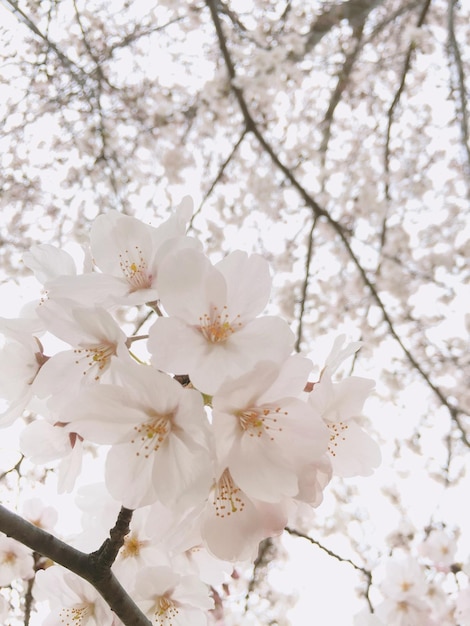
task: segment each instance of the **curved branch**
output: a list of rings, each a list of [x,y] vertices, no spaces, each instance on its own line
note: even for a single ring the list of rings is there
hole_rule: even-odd
[[[455,33],[454,16],[454,10],[455,0],[448,0],[448,46],[450,55],[452,55],[456,67],[457,77],[457,87],[460,103],[460,127],[462,142],[466,157],[467,163],[467,177],[470,172],[470,147],[469,124],[469,115],[467,107],[467,91],[465,83],[465,73],[459,46]],[[470,189],[466,192],[470,196]]]
[[[95,554],[86,554],[70,546],[53,535],[34,525],[0,505],[0,531],[40,554],[50,559],[91,583],[109,605],[112,610],[122,621],[127,626],[151,626],[150,622],[137,606],[115,577],[108,565],[101,563]]]
[[[411,66],[411,62],[412,54],[415,48],[414,42],[411,42],[408,48],[402,71],[399,85],[391,104],[387,112],[387,125],[384,155],[385,187],[385,195],[386,199],[390,198],[389,188],[390,158],[390,146],[391,128],[393,124],[395,110],[399,103],[402,94],[404,90],[407,75]],[[422,28],[432,0],[426,0],[417,21],[416,28]],[[382,234],[382,247],[385,239],[385,225]]]
[[[314,230],[317,224],[317,216],[314,214],[309,234],[307,252],[305,262],[305,272],[300,303],[300,310],[298,320],[297,338],[294,348],[296,352],[300,352],[302,340],[303,326],[303,319],[307,297],[308,288],[310,276],[309,270],[313,253],[314,246],[313,245],[313,240]]]
[[[364,594],[370,610],[373,614],[374,610],[369,595],[370,589],[372,585],[372,574],[370,570],[356,564],[355,562],[348,558],[342,557],[324,546],[318,541],[306,534],[289,527],[283,529],[290,535],[305,539],[325,552],[325,553],[339,561],[350,564],[353,568],[362,573],[366,579],[366,589]]]
[[[441,389],[434,384],[427,373],[404,344],[395,327],[380,296],[376,287],[367,274],[358,257],[354,252],[348,238],[348,234],[340,223],[333,218],[328,211],[321,207],[296,178],[292,171],[282,162],[272,147],[265,138],[250,112],[244,98],[242,90],[235,85],[236,74],[234,65],[227,47],[226,40],[217,10],[217,0],[205,0],[210,10],[221,50],[231,82],[231,88],[236,98],[243,116],[247,132],[252,132],[273,163],[297,191],[307,207],[311,209],[315,217],[323,217],[339,237],[365,285],[380,310],[391,335],[395,339],[412,368],[417,372],[438,399],[442,405],[446,407],[460,432],[461,440],[470,448],[470,442],[465,428],[460,418],[464,411],[450,403]]]

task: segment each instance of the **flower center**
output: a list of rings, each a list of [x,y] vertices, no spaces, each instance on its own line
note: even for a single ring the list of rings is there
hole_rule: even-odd
[[[241,322],[237,321],[240,317],[238,314],[235,319],[231,321],[227,311],[228,311],[228,307],[225,305],[220,313],[218,307],[213,306],[210,315],[205,314],[199,318],[200,323],[197,328],[205,338],[205,339],[211,343],[218,343],[223,342],[227,339],[242,326]]]
[[[143,255],[142,251],[139,246],[135,246],[132,256],[127,248],[124,255],[120,254],[120,261],[119,262],[121,270],[126,280],[129,284],[130,288],[129,292],[132,293],[141,289],[149,289],[152,285],[152,276],[148,271],[148,267]]]
[[[112,356],[116,355],[116,345],[105,342],[90,346],[76,349],[73,351],[77,356],[75,363],[78,365],[86,366],[82,373],[86,376],[91,373],[94,373],[94,380],[98,381],[102,373],[106,370],[110,363]]]
[[[144,547],[148,543],[145,541],[140,541],[137,535],[132,533],[124,539],[124,544],[121,550],[121,555],[123,559],[130,558],[134,558],[139,556],[142,547]]]
[[[16,562],[17,556],[13,551],[8,551],[3,554],[2,561],[2,563],[6,565],[14,564]]]
[[[215,486],[213,504],[215,509],[215,513],[217,517],[223,518],[232,514],[243,510],[245,505],[244,500],[240,497],[242,493],[240,489],[234,482],[228,469],[225,469]]]
[[[152,452],[157,452],[165,440],[171,429],[171,423],[173,416],[171,413],[162,415],[152,412],[151,413],[152,420],[138,425],[134,426],[134,430],[137,436],[131,439],[131,443],[140,445],[140,451],[135,453],[138,457],[142,452],[147,459]]]
[[[348,429],[348,425],[342,422],[336,423],[328,423],[327,425],[330,431],[328,450],[332,456],[336,456],[336,449],[338,445],[338,441],[345,441],[346,437],[342,435]]]
[[[85,619],[89,616],[93,615],[90,605],[86,604],[80,607],[75,607],[63,608],[60,612],[61,623],[64,626],[81,626]]]
[[[177,616],[179,612],[177,607],[175,603],[171,598],[165,595],[158,597],[156,601],[155,608],[155,614],[156,622],[157,626],[172,626],[172,620]]]
[[[275,440],[273,436],[274,432],[282,432],[282,428],[277,425],[279,416],[287,416],[289,412],[281,411],[281,407],[271,407],[267,405],[263,407],[254,407],[238,412],[237,416],[242,430],[248,433],[252,437],[260,437],[265,433],[271,441]]]

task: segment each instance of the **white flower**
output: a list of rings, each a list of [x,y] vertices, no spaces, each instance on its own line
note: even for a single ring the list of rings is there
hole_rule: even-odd
[[[12,319],[0,318],[0,332],[5,336],[6,340],[0,352],[0,396],[8,402],[8,408],[0,414],[0,427],[11,425],[15,419],[21,416],[33,396],[33,389],[32,385],[40,369],[47,359],[44,355],[42,345],[38,338],[32,334],[41,330],[41,324],[36,319]]]
[[[39,244],[41,245],[32,246],[30,250],[23,255],[23,261],[26,267],[32,270],[35,276],[40,283],[45,284],[54,279],[64,275],[73,276],[77,274],[74,260],[68,253],[54,246],[47,244]]]
[[[65,430],[65,423],[59,422],[52,423],[42,419],[37,419],[27,425],[20,435],[20,447],[23,454],[34,464],[42,464],[57,460],[60,460],[58,467],[58,492],[60,493],[72,491],[75,481],[81,470],[83,453],[81,437],[71,429]]]
[[[292,356],[280,366],[269,362],[260,362],[247,374],[224,384],[213,398],[213,428],[219,465],[228,468],[234,481],[249,497],[268,502],[278,502],[287,497],[292,497],[299,493],[298,475],[305,466],[320,459],[327,449],[329,435],[328,430],[315,409],[295,396],[302,391],[311,368],[311,361],[298,356]]]
[[[0,535],[0,586],[6,586],[16,579],[28,579],[34,577],[34,560],[30,549],[20,543],[12,538]]]
[[[158,626],[207,626],[207,611],[214,607],[213,599],[209,595],[208,587],[194,576],[181,576],[167,567],[144,567],[137,576],[135,590],[133,594],[138,605],[148,617],[153,625]]]
[[[49,297],[53,299],[64,298],[90,305],[128,304],[133,305],[157,300],[158,296],[156,285],[159,265],[166,254],[179,247],[191,246],[198,247],[197,241],[185,236],[188,213],[185,207],[177,211],[165,222],[156,228],[146,224],[135,218],[113,211],[98,216],[93,223],[90,234],[90,244],[92,257],[99,272],[90,272],[77,276],[57,277],[46,284]]]
[[[42,398],[52,395],[53,405],[56,410],[63,402],[63,389],[68,389],[68,395],[78,392],[80,385],[94,383],[100,381],[112,365],[115,359],[130,359],[126,343],[127,337],[112,316],[102,308],[81,308],[66,300],[50,300],[38,308],[38,314],[43,321],[47,329],[57,337],[71,345],[72,349],[59,352],[48,359],[41,369],[34,382],[34,392]]]
[[[204,393],[213,395],[227,378],[236,378],[248,372],[258,361],[265,360],[280,362],[291,353],[293,345],[293,334],[284,320],[274,316],[257,317],[267,304],[271,283],[267,262],[259,255],[249,255],[240,251],[231,253],[214,266],[202,253],[192,249],[185,249],[167,257],[161,265],[158,284],[161,301],[169,317],[158,318],[150,330],[148,346],[152,356],[152,363],[158,368],[178,374],[188,374],[194,386]]]
[[[453,564],[457,545],[454,537],[453,537],[443,529],[432,529],[431,531],[423,542],[418,548],[420,555],[432,561],[435,566],[449,570],[449,566]]]
[[[286,506],[282,503],[272,504],[249,498],[234,481],[228,469],[224,469],[214,484],[202,514],[201,525],[201,534],[205,545],[215,557],[228,561],[242,561],[255,558],[261,540],[281,533],[287,522]]]
[[[50,506],[45,505],[40,498],[32,498],[25,501],[23,507],[23,517],[36,526],[47,531],[51,532],[56,524],[58,518],[58,514],[56,509]]]
[[[391,560],[387,563],[385,577],[381,584],[380,588],[384,595],[398,601],[413,597],[421,598],[425,596],[427,586],[423,570],[416,560],[411,557],[407,557],[397,560]]]
[[[115,615],[92,585],[78,576],[60,566],[55,565],[37,572],[33,590],[35,598],[40,601],[48,600],[51,608],[51,612],[44,622],[42,626],[113,626],[115,622]]]
[[[419,597],[411,595],[403,599],[387,598],[376,607],[375,613],[386,626],[439,626],[431,621],[429,608],[425,602]]]
[[[343,361],[357,351],[361,344],[357,342],[349,344],[343,349],[344,335],[340,335],[336,340],[330,354],[327,359],[319,381],[313,385],[308,401],[320,414],[330,430],[330,442],[328,448],[334,473],[343,477],[349,477],[358,475],[365,476],[370,475],[376,467],[380,464],[381,458],[380,450],[377,444],[360,425],[363,406],[366,399],[370,392],[374,387],[374,381],[362,377],[350,376],[334,384],[332,375]]]
[[[136,508],[159,500],[168,505],[189,506],[201,501],[206,495],[211,479],[211,458],[208,447],[208,424],[201,395],[194,390],[184,388],[169,376],[157,371],[152,366],[118,363],[114,371],[119,374],[123,386],[103,384],[88,387],[81,392],[78,401],[68,406],[64,413],[69,421],[66,428],[78,433],[87,440],[102,444],[111,444],[106,463],[106,484],[112,496],[129,508]]]

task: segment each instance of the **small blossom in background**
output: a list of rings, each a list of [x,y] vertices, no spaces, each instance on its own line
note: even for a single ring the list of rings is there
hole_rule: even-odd
[[[28,579],[34,577],[34,561],[31,550],[12,538],[0,535],[0,586],[7,586],[13,581],[19,579]]]

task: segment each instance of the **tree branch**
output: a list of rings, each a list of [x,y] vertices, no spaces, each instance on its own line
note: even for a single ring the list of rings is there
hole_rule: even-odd
[[[339,237],[365,285],[380,310],[391,335],[397,342],[410,365],[420,376],[438,399],[442,405],[446,407],[458,429],[462,440],[470,448],[470,441],[463,423],[460,418],[464,411],[450,403],[441,389],[433,383],[430,377],[410,351],[404,344],[378,292],[377,288],[367,274],[358,257],[353,251],[348,234],[340,223],[333,218],[328,211],[321,207],[296,178],[292,171],[281,161],[272,147],[265,138],[250,112],[244,98],[242,90],[235,85],[236,74],[234,65],[229,52],[218,13],[216,0],[205,0],[209,8],[217,35],[221,52],[231,81],[231,87],[238,103],[243,116],[247,132],[252,132],[262,147],[269,156],[274,164],[297,191],[307,207],[311,209],[315,217],[323,217]]]
[[[372,585],[372,574],[370,570],[356,564],[355,562],[348,558],[342,557],[324,546],[318,541],[306,534],[289,527],[283,529],[290,535],[305,539],[325,552],[325,553],[339,561],[350,564],[353,568],[360,572],[365,576],[367,585],[364,595],[369,606],[370,611],[374,613],[374,610],[369,596],[369,592]]]
[[[11,537],[36,552],[50,559],[91,583],[109,605],[111,609],[122,621],[127,626],[151,626],[150,622],[133,601],[111,571],[110,566],[104,565],[97,559],[95,554],[86,554],[70,546],[49,533],[25,520],[19,516],[0,505],[0,531]]]

